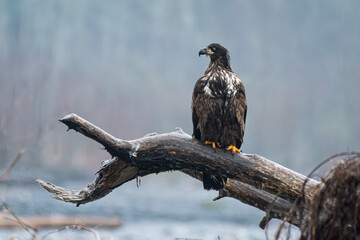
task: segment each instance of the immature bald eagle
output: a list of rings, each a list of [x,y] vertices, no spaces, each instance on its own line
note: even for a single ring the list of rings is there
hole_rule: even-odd
[[[199,56],[204,54],[210,57],[210,63],[203,76],[199,78],[194,87],[192,98],[192,107],[193,137],[202,141],[206,144],[210,144],[213,148],[218,147],[225,148],[234,152],[240,152],[240,148],[243,142],[243,138],[247,111],[247,105],[244,86],[239,77],[234,74],[230,66],[230,58],[227,49],[220,45],[214,43],[199,52]],[[212,176],[207,173],[203,173],[203,180],[204,188],[208,190],[213,189],[218,190],[223,188],[227,180],[219,176]]]

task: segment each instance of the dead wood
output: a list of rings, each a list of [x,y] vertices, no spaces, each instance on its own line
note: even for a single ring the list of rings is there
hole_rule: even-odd
[[[18,220],[19,219],[28,226],[30,226],[34,229],[53,228],[57,228],[66,226],[71,225],[78,225],[90,227],[96,227],[107,228],[111,229],[121,227],[122,223],[120,219],[116,217],[91,216],[66,216],[60,215],[58,216],[18,216]],[[21,227],[17,219],[13,216],[9,214],[0,214],[0,228],[14,228]]]
[[[222,197],[232,197],[265,211],[267,215],[260,224],[263,228],[270,218],[284,219],[296,200],[301,194],[303,190],[305,198],[312,199],[315,190],[322,186],[317,181],[309,179],[304,189],[303,184],[306,177],[258,155],[241,153],[234,155],[227,151],[220,149],[215,150],[202,144],[178,128],[173,132],[161,134],[150,134],[138,139],[128,141],[115,138],[101,129],[75,114],[71,114],[59,120],[64,124],[78,132],[100,143],[111,154],[112,158],[103,162],[94,181],[82,190],[76,191],[63,188],[42,180],[37,180],[46,190],[54,194],[54,198],[79,205],[93,201],[103,197],[122,184],[140,176],[172,170],[180,170],[200,180],[202,179],[201,172],[207,172],[211,174],[224,176],[229,179],[224,189],[220,191],[218,199]],[[296,215],[285,219],[295,225],[300,226]]]
[[[20,150],[16,157],[10,165],[0,176],[0,183],[10,174],[12,170],[20,160],[24,154],[25,153],[25,149],[24,148]]]
[[[305,201],[301,199],[302,206],[310,210],[310,217],[301,225],[302,235],[301,239],[345,239],[360,239],[360,153],[356,152],[349,152],[335,155],[341,160],[331,168],[325,175],[322,180],[324,187],[316,191],[311,201]]]

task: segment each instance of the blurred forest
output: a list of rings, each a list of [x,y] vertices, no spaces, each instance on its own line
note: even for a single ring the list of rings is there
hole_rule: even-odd
[[[91,175],[99,166],[100,161],[109,157],[107,153],[99,149],[99,145],[73,131],[66,133],[66,127],[56,120],[74,112],[99,126],[116,137],[130,139],[141,137],[150,132],[167,132],[179,127],[191,135],[192,129],[190,105],[193,85],[206,69],[210,59],[197,57],[198,51],[212,42],[220,43],[230,50],[232,68],[245,84],[248,102],[248,115],[243,150],[247,153],[256,153],[298,171],[306,173],[325,157],[340,151],[359,150],[360,142],[360,43],[360,2],[356,0],[342,1],[288,1],[284,0],[268,1],[167,1],[163,0],[145,1],[132,0],[120,1],[74,1],[66,0],[40,1],[0,0],[0,168],[6,168],[22,147],[27,149],[19,168],[49,170],[59,175],[85,169]]]

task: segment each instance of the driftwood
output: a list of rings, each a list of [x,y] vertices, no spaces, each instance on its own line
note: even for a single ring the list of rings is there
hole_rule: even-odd
[[[75,114],[71,114],[59,120],[64,124],[78,132],[100,143],[111,154],[112,158],[103,162],[101,167],[98,171],[95,180],[82,190],[76,191],[63,188],[42,180],[37,180],[46,190],[54,194],[54,198],[64,201],[74,203],[78,206],[98,199],[103,197],[122,184],[129,181],[145,175],[167,171],[178,170],[200,180],[202,179],[202,172],[206,172],[227,177],[228,181],[224,189],[219,191],[219,196],[215,200],[225,197],[231,197],[265,211],[266,215],[260,224],[263,229],[271,218],[283,219],[296,226],[300,226],[299,215],[297,208],[292,208],[297,199],[302,196],[306,199],[311,200],[315,191],[319,190],[323,185],[312,179],[308,179],[305,186],[306,177],[258,155],[241,153],[236,154],[220,149],[213,149],[203,144],[178,128],[173,132],[162,134],[149,134],[139,139],[128,141],[115,138],[101,129]],[[302,217],[308,217],[308,209],[301,209]]]
[[[21,221],[35,229],[46,228],[57,228],[72,225],[78,225],[90,227],[93,227],[110,228],[108,229],[117,228],[123,225],[120,219],[116,217],[91,216],[63,216],[18,216],[21,220]],[[0,214],[0,228],[14,228],[23,227],[19,223],[16,218],[8,214]]]

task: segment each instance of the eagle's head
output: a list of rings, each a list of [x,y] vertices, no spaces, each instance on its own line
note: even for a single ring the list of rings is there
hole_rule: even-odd
[[[212,62],[217,63],[229,69],[231,69],[230,66],[230,58],[228,50],[219,44],[215,43],[212,43],[205,48],[199,51],[199,56],[202,55],[206,55],[210,57],[211,61]]]

